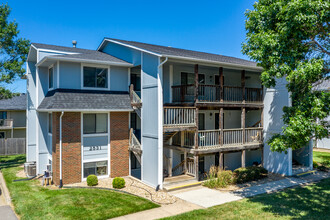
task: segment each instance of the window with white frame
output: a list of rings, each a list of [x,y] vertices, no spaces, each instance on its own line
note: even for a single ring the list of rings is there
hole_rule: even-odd
[[[48,133],[51,134],[52,134],[52,113],[49,113],[48,116]]]
[[[92,162],[84,163],[83,168],[83,169],[84,175],[83,173],[84,178],[86,178],[90,175],[103,176],[108,174],[108,161],[98,161],[96,162]]]
[[[90,67],[84,66],[83,69],[83,87],[90,88],[108,88],[108,68]]]
[[[53,66],[49,68],[48,71],[48,87],[49,89],[53,89],[53,82],[54,74],[54,70]]]
[[[108,117],[107,113],[100,113],[92,114],[88,113],[83,115],[83,133],[86,134],[90,134],[107,133],[108,129]]]

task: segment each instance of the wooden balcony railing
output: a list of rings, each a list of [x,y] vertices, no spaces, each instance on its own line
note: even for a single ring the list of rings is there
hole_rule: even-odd
[[[249,102],[262,103],[263,99],[262,88],[245,88],[244,99],[243,98],[243,88],[235,86],[224,86],[222,93],[220,85],[201,85],[201,83],[198,87],[198,98],[197,96],[199,102],[242,102],[244,101]],[[195,87],[192,83],[187,85],[172,86],[172,102],[179,102],[183,103],[188,102],[194,102],[194,91]]]
[[[211,147],[231,146],[248,144],[257,143],[262,143],[263,139],[262,138],[262,133],[263,127],[257,128],[244,128],[246,129],[240,128],[235,129],[211,130],[202,130],[198,131],[198,147],[205,148]],[[178,146],[191,147],[195,146],[195,138],[193,131],[181,131],[174,136],[172,140],[172,144]],[[243,131],[245,132],[243,136]]]
[[[133,83],[130,87],[130,96],[131,104],[132,106],[141,107],[142,105],[142,101],[140,97],[137,93],[138,92],[134,91],[134,88]]]
[[[12,128],[13,126],[13,119],[0,119],[0,127]]]
[[[196,114],[196,109],[192,107],[164,107],[164,126],[172,127],[175,126],[196,126],[195,118]]]

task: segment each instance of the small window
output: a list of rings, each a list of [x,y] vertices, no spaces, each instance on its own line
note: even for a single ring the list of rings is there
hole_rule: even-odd
[[[1,131],[0,132],[0,139],[4,139],[5,137],[5,132]]]
[[[107,170],[108,164],[107,166],[107,161],[101,161],[97,162],[94,162],[84,163],[84,178],[86,178],[90,175],[102,176],[107,175]]]
[[[83,117],[83,133],[86,134],[106,133],[107,133],[108,129],[107,128],[108,122],[107,118],[108,118],[106,113],[101,113],[97,114],[84,114]]]
[[[0,111],[0,119],[7,119],[7,112],[5,111]]]
[[[48,74],[48,84],[49,82],[48,88],[51,89],[53,88],[53,67],[51,67],[50,69],[49,67]]]
[[[108,69],[106,68],[85,67],[83,67],[83,68],[83,85],[84,87],[95,88],[108,88]]]
[[[48,133],[52,134],[52,115],[50,112],[48,115]]]

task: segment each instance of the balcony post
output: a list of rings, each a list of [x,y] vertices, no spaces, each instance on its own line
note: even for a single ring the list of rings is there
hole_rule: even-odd
[[[130,86],[130,100],[132,104],[133,102],[133,96],[134,86],[132,83]]]
[[[246,150],[242,150],[241,155],[241,167],[245,168],[244,167],[246,166],[245,161],[246,154]]]
[[[198,113],[199,115],[198,110],[198,109],[196,106],[195,117],[196,128],[195,133],[195,139],[194,143],[195,141],[194,145],[195,143],[195,149],[198,149],[199,144],[198,141],[198,132],[199,128]]]
[[[245,97],[246,99],[245,94],[245,70],[242,70],[241,73],[241,80],[242,94],[242,102],[245,103]]]
[[[194,159],[195,171],[195,177],[198,181],[199,179],[199,163],[198,165],[199,162],[198,157],[199,159],[198,155],[194,155]]]
[[[242,136],[242,143],[245,144],[245,125],[246,111],[244,106],[242,109],[241,120]]]
[[[187,153],[188,152],[184,151],[184,162],[185,160],[184,165],[184,172],[186,175],[187,171]]]
[[[194,70],[195,74],[195,82],[194,97],[194,102],[196,103],[198,100],[198,90],[199,86],[198,71],[198,64],[195,64]]]
[[[223,144],[223,108],[220,108],[219,115],[219,128],[220,130],[219,143],[221,147]]]
[[[219,152],[219,166],[220,170],[223,170],[224,168],[224,153],[223,152]]]
[[[224,92],[224,82],[223,71],[223,67],[219,67],[219,77],[220,93],[220,101],[223,102]]]

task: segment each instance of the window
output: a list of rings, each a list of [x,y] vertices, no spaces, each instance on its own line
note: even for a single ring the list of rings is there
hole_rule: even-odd
[[[84,163],[84,178],[86,178],[90,175],[94,175],[99,176],[107,175],[107,170],[108,164],[107,166],[107,161],[100,161],[98,162],[94,162]]]
[[[53,89],[53,74],[54,70],[52,66],[51,68],[48,69],[48,87],[49,89]]]
[[[52,115],[50,112],[48,115],[48,133],[51,134],[52,134]]]
[[[5,132],[1,131],[0,134],[0,139],[4,139],[5,137]]]
[[[108,117],[107,113],[99,113],[97,114],[84,114],[83,117],[83,133],[86,134],[106,133],[107,133],[108,121]]]
[[[86,67],[83,67],[83,87],[96,88],[108,88],[108,69],[106,68],[87,67]]]
[[[0,119],[7,119],[7,112],[5,111],[0,111]]]

